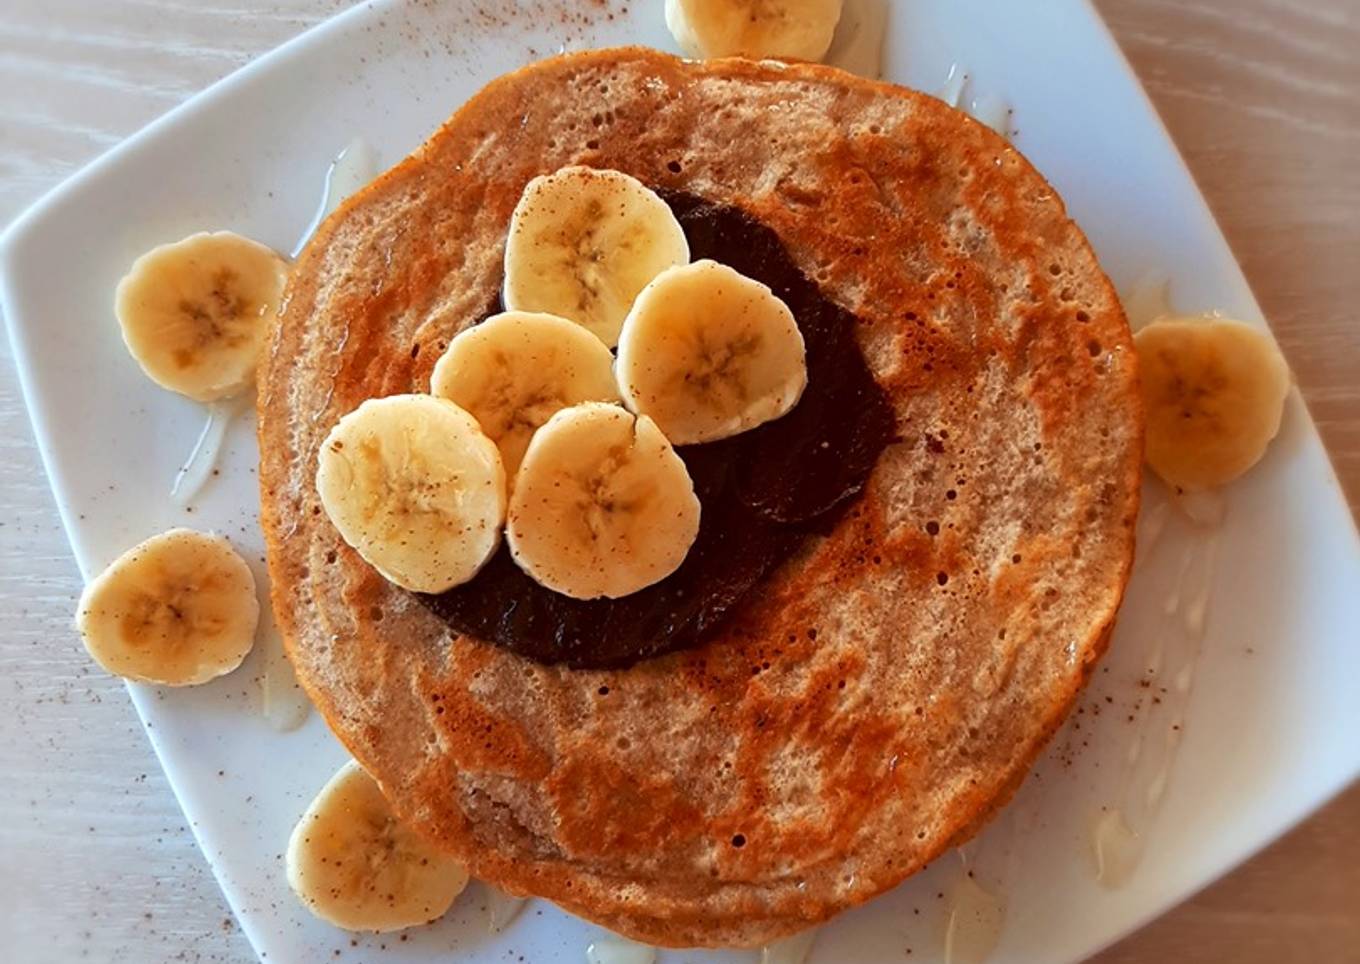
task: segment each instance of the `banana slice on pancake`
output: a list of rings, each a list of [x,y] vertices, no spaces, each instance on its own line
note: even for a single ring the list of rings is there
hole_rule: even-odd
[[[171,686],[201,684],[236,669],[253,646],[259,611],[254,579],[246,563],[224,537],[178,527],[153,537],[128,550],[86,586],[77,610],[77,627],[90,654],[105,670],[125,678]]]
[[[619,394],[613,371],[613,355],[600,339],[578,324],[550,314],[511,311],[499,314],[458,334],[435,366],[431,381],[432,394],[451,400],[474,416],[483,430],[499,447],[508,480],[513,480],[534,431],[559,409],[587,401],[617,401]]]
[[[258,356],[288,277],[288,265],[274,250],[233,232],[197,233],[175,243],[160,246],[138,258],[116,288],[115,309],[126,345],[149,378],[164,387],[199,401],[212,401],[241,393],[253,383]]]
[[[346,930],[385,932],[426,924],[444,915],[468,882],[468,872],[461,863],[431,846],[397,819],[377,783],[354,761],[341,768],[316,797],[293,830],[286,854],[287,879],[292,889],[314,915]]]
[[[685,464],[653,421],[612,404],[586,403],[558,411],[533,436],[518,473],[509,509],[507,539],[513,558],[533,579],[553,590],[577,599],[620,598],[661,580],[679,568],[698,534],[701,507]]]
[[[621,324],[638,292],[662,270],[689,261],[688,241],[669,206],[655,193],[633,177],[617,171],[574,166],[531,180],[512,215],[505,254],[504,302],[508,309],[556,314],[586,327],[611,348],[616,345]]]
[[[1237,320],[1196,317],[1174,317],[1157,320],[1136,332],[1140,385],[1146,415],[1146,458],[1152,469],[1168,483],[1186,491],[1214,488],[1236,479],[1255,465],[1279,430],[1290,381],[1289,367],[1270,336]]]
[[[784,415],[796,405],[808,383],[804,341],[791,311],[767,286],[715,261],[703,260],[663,272],[639,295],[622,329],[618,353],[617,374],[625,402],[633,411],[650,416],[675,445],[713,441],[737,434]]]
[[[346,542],[391,582],[415,592],[438,593],[472,579],[498,547],[506,510],[506,481],[500,453],[472,416],[449,400],[426,395],[399,395],[367,400],[340,420],[325,439],[318,454],[317,487],[325,511]]]
[[[820,61],[830,48],[842,9],[842,0],[666,0],[665,13],[668,29],[687,56],[698,58],[735,56]]]

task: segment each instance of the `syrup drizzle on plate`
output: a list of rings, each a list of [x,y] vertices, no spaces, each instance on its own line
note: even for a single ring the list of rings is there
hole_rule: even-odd
[[[990,94],[985,94],[971,100],[968,112],[977,120],[1009,140],[1009,123],[1012,112],[1008,102],[998,96]]]
[[[1010,122],[1014,112],[1008,101],[994,94],[985,93],[967,99],[966,112],[1007,139],[1011,136]],[[964,109],[966,91],[971,93],[972,85],[971,76],[957,63],[952,63],[944,84],[934,93],[936,97],[955,108]]]
[[[1205,634],[1218,553],[1218,528],[1227,509],[1219,493],[1199,493],[1192,497],[1176,496],[1157,483],[1149,483],[1150,493],[1139,522],[1140,555],[1146,558],[1157,548],[1163,529],[1178,529],[1185,545],[1157,622],[1157,630],[1147,654],[1143,682],[1148,693],[1156,695],[1139,716],[1113,797],[1094,818],[1090,834],[1090,848],[1097,882],[1114,889],[1126,884],[1140,864],[1148,834],[1162,803],[1177,754]]]
[[[883,48],[889,7],[888,0],[846,0],[833,42],[824,59],[827,64],[870,79],[879,79],[882,75]]]
[[[311,708],[311,703],[300,685],[284,649],[282,637],[274,622],[271,608],[266,601],[261,608],[261,620],[255,648],[260,665],[259,674],[259,711],[267,723],[277,732],[284,733],[298,729],[307,718]]]
[[[1019,843],[1023,814],[1013,806],[1006,809],[984,836],[967,843],[956,850],[959,861],[952,883],[948,885],[942,923],[942,959],[945,964],[981,964],[988,960],[1000,940],[1006,921],[1008,897],[1020,870]]]
[[[969,81],[969,76],[956,62],[950,65],[949,72],[944,83],[936,93],[938,98],[953,107],[959,107],[965,85]]]
[[[964,874],[958,878],[949,893],[949,905],[945,928],[943,961],[947,964],[981,964],[988,959],[999,941],[1005,921],[1006,905],[1004,899],[979,885],[974,879]]]
[[[818,928],[813,928],[795,934],[765,946],[761,949],[760,964],[804,964],[818,935]]]
[[[590,944],[586,951],[587,964],[653,964],[656,958],[656,948],[631,941],[621,937],[611,936],[599,939]]]
[[[1149,272],[1122,293],[1121,299],[1130,328],[1136,332],[1162,317],[1172,314],[1169,298],[1169,279],[1161,272]]]
[[[328,216],[336,210],[342,202],[373,179],[376,173],[376,161],[373,149],[364,139],[356,138],[331,161],[324,182],[323,192],[316,213],[291,253],[291,257],[296,259]]]
[[[376,158],[370,145],[361,138],[356,138],[331,161],[326,175],[319,207],[312,221],[299,240],[293,251],[294,259],[299,256],[324,221],[351,195],[371,181],[377,172]],[[329,406],[333,383],[333,378],[325,397],[315,409],[312,418],[313,422],[319,419]],[[349,336],[347,324],[335,350],[338,366],[333,374],[338,374],[340,360]]]
[[[497,934],[506,929],[519,915],[527,903],[525,898],[514,897],[488,884],[484,884],[485,890],[485,907],[488,919],[488,928],[490,933]]]
[[[1182,549],[1158,617],[1140,683],[1150,696],[1140,712],[1113,795],[1092,820],[1089,843],[1096,881],[1107,888],[1118,888],[1129,882],[1141,861],[1148,836],[1162,803],[1177,754],[1207,626],[1218,551],[1218,533],[1228,507],[1221,491],[1182,493],[1171,490],[1157,480],[1149,478],[1138,522],[1136,572],[1141,572],[1170,536]],[[1124,292],[1122,300],[1131,329],[1136,331],[1162,317],[1175,314],[1169,295],[1169,281],[1163,273],[1149,273]]]
[[[217,469],[226,435],[231,423],[247,406],[247,400],[250,396],[248,391],[246,395],[212,402],[207,405],[207,418],[198,438],[186,461],[177,470],[170,492],[172,501],[179,507],[185,507],[196,497],[207,481]]]

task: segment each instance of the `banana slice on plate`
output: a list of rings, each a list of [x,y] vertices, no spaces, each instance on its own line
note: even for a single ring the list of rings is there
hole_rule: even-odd
[[[505,254],[504,303],[508,309],[556,314],[583,325],[611,348],[617,343],[620,326],[638,292],[662,270],[689,261],[689,246],[682,229],[666,202],[639,181],[621,172],[574,166],[531,180],[512,215]]]
[[[162,386],[199,401],[210,401],[239,394],[253,383],[259,353],[288,277],[288,265],[273,249],[231,232],[198,233],[176,243],[159,246],[137,259],[116,289],[115,309],[127,347],[149,378]]]
[[[318,456],[317,487],[324,508],[344,540],[388,580],[414,592],[439,593],[471,579],[498,548],[506,510],[506,480],[499,451],[470,414],[448,400],[426,395],[399,395],[366,401],[339,421],[322,444]]]
[[[680,566],[698,534],[701,507],[685,464],[650,417],[633,415],[615,404],[586,403],[558,411],[533,436],[519,470],[510,505],[506,537],[514,560],[534,579],[552,590],[577,599],[615,598],[631,594],[668,576]]]
[[[615,401],[619,399],[611,352],[596,336],[573,322],[548,314],[512,311],[495,316],[458,334],[435,366],[431,381],[432,394],[451,400],[477,418],[483,431],[498,445],[508,479],[513,480],[534,431],[559,409],[585,401]]]
[[[356,931],[389,932],[429,923],[444,915],[469,881],[465,866],[441,852],[399,822],[375,780],[353,761],[341,768],[317,796],[292,831],[286,855],[286,872],[291,888],[314,915],[338,927]]]
[[[1134,334],[1146,421],[1146,458],[1152,469],[1168,483],[1188,492],[1216,487],[1236,479],[1255,465],[1279,430],[1290,381],[1289,368],[1270,336],[1236,320],[1196,317],[1180,317],[1157,320]]]
[[[804,341],[791,311],[767,286],[715,261],[704,260],[663,272],[639,295],[623,326],[618,351],[617,375],[626,404],[634,411],[650,416],[674,444],[681,445],[711,441],[735,435],[786,414],[796,405],[808,381]]]
[[[128,550],[86,586],[77,610],[77,627],[90,654],[106,671],[129,679],[172,686],[201,684],[236,669],[253,646],[259,611],[254,579],[246,563],[225,538],[179,527],[153,537]]]
[[[737,56],[820,61],[830,47],[842,11],[842,0],[666,0],[665,15],[668,28],[679,45],[688,56],[699,58]]]

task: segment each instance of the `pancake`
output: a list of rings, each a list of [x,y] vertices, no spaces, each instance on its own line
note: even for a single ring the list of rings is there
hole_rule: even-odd
[[[1073,702],[1107,643],[1130,569],[1140,478],[1142,422],[1130,332],[1112,288],[1054,190],[1006,140],[934,98],[820,66],[726,60],[692,63],[629,47],[569,55],[535,64],[489,84],[419,150],[333,214],[299,258],[259,384],[261,490],[275,613],[302,684],[345,746],[379,781],[398,813],[496,887],[536,895],[643,942],[672,946],[754,946],[806,927],[884,891],[975,832],[1010,796]],[[317,448],[332,424],[366,398],[427,389],[431,369],[452,335],[484,316],[499,287],[509,215],[529,178],[574,162],[624,170],[648,184],[737,206],[773,230],[804,274],[858,319],[854,337],[896,417],[896,440],[881,453],[862,494],[825,535],[810,537],[700,645],[622,668],[590,670],[543,664],[451,630],[414,596],[387,583],[344,544],[322,510],[314,485]]]

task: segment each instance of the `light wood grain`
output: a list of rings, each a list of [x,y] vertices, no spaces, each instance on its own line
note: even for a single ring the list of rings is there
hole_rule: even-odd
[[[77,960],[247,962],[250,953],[198,852],[120,685],[91,669],[69,626],[80,583],[54,511],[4,344],[0,372],[0,619],[0,959],[39,964]],[[1354,508],[1360,496],[1360,163],[1360,0],[1105,0],[1099,4],[1193,169],[1291,360]],[[0,7],[0,223],[85,162],[204,86],[346,5],[338,0],[6,0]],[[1354,788],[1282,841],[1221,882],[1098,958],[1107,964],[1143,961],[1360,962],[1360,788]]]

